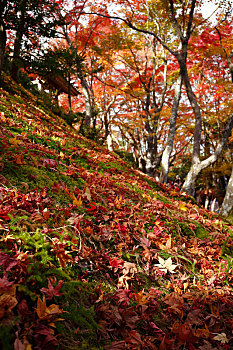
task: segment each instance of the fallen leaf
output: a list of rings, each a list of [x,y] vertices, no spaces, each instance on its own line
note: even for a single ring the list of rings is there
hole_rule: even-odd
[[[81,195],[78,200],[77,198],[73,193],[73,205],[79,206],[78,207],[82,205],[83,201],[82,203]]]
[[[162,259],[164,258],[158,257],[159,263],[160,264],[155,264],[155,266],[156,266],[162,271],[166,273],[169,272],[171,273],[175,273],[175,269],[178,265],[173,264],[172,261],[171,257],[170,257],[166,260]]]
[[[213,339],[219,341],[220,341],[220,342],[225,344],[229,342],[229,339],[228,341],[227,337],[225,333],[219,333],[221,334],[217,334]]]

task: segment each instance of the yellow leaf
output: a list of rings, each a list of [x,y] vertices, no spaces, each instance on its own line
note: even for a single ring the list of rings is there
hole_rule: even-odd
[[[180,204],[180,210],[185,211],[189,210],[188,209],[184,204]]]
[[[122,195],[119,197],[117,196],[115,200],[116,208],[119,209],[121,208],[121,205],[123,200]]]
[[[151,197],[145,194],[142,195],[144,199],[145,198],[149,203],[151,201]]]
[[[82,205],[82,200],[80,196],[78,200],[77,198],[73,193],[73,205],[80,206]]]
[[[63,160],[65,156],[65,155],[61,150],[60,152],[60,158]]]
[[[43,318],[46,314],[46,301],[45,296],[43,296],[43,300],[42,300],[39,298],[38,297],[37,304],[36,312],[39,318]]]
[[[138,293],[133,294],[133,296],[132,296],[135,301],[140,304],[146,304],[147,302],[147,297],[144,293],[144,290],[142,290]]]
[[[4,112],[2,112],[0,113],[1,119],[3,122],[6,122],[7,118],[5,116]]]
[[[50,305],[50,306],[46,308],[46,314],[49,315],[56,315],[62,313],[62,310],[60,310],[58,305],[54,304]]]
[[[22,154],[15,155],[15,156],[14,160],[15,158],[15,163],[19,165],[23,165],[24,163],[24,159],[23,154]]]
[[[10,144],[17,146],[17,145],[21,144],[21,142],[19,139],[18,141],[16,137],[14,138],[10,138],[9,140]]]

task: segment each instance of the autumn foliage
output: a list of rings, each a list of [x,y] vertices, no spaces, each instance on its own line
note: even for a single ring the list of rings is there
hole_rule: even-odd
[[[82,137],[62,120],[47,110],[27,91],[8,80],[9,93],[2,89],[0,93],[1,152],[0,169],[0,228],[1,232],[0,247],[0,339],[1,349],[147,349],[187,349],[192,350],[231,349],[233,345],[233,321],[232,267],[233,226],[216,215],[198,206],[193,198],[161,184],[129,166],[115,154]]]

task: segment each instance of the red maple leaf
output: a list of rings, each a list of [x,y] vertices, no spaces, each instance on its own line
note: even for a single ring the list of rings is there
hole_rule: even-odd
[[[52,284],[50,278],[48,281],[48,288],[41,288],[40,290],[41,292],[46,294],[46,298],[47,300],[51,300],[54,296],[60,296],[64,294],[65,293],[60,293],[60,290],[65,281],[62,280],[61,279],[55,287]]]
[[[3,278],[0,278],[0,290],[3,291],[9,290],[14,282],[9,282],[7,276],[8,278],[8,274],[6,273],[4,273]]]

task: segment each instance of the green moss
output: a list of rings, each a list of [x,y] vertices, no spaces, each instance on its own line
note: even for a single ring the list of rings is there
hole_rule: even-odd
[[[85,183],[81,178],[74,175],[74,177],[65,175],[60,172],[56,172],[51,169],[43,167],[39,168],[32,166],[22,166],[8,162],[3,169],[2,174],[4,176],[9,180],[10,184],[18,188],[22,187],[21,190],[23,191],[25,189],[21,186],[24,184],[22,183],[27,183],[29,187],[28,191],[38,188],[40,190],[47,186],[49,191],[48,194],[57,202],[61,204],[70,204],[71,200],[67,193],[62,190],[57,192],[53,191],[53,185],[56,183],[65,183],[66,187],[72,192],[73,188],[76,187],[82,189]]]
[[[89,299],[90,295],[94,290],[94,284],[89,283],[85,283],[78,281],[71,281],[65,283],[62,288],[60,292],[64,293],[63,297],[63,310],[67,312],[63,314],[64,321],[62,323],[58,322],[56,326],[58,331],[63,337],[62,343],[67,344],[69,339],[72,339],[80,343],[79,349],[94,349],[96,345],[97,336],[96,335],[97,330],[99,327],[96,321],[96,317],[94,309],[94,306],[91,305]],[[70,344],[71,347],[68,347],[68,349],[75,349],[74,345]],[[61,343],[60,349],[64,347]]]
[[[175,220],[176,224],[180,227],[181,232],[184,236],[191,237],[195,234],[194,233],[190,227],[189,228],[189,223],[184,222],[180,222]]]
[[[161,188],[160,184],[153,180],[148,177],[143,177],[143,181],[147,182],[150,187],[154,190],[158,191],[162,189]]]
[[[14,341],[14,332],[12,328],[13,328],[13,323],[10,323],[12,324],[6,326],[2,324],[0,324],[0,348],[3,350],[12,350],[14,347],[13,343]]]
[[[213,239],[212,235],[211,237],[208,231],[204,229],[201,225],[196,225],[197,227],[195,233],[196,237],[200,238],[201,239],[210,238],[208,239],[212,241]]]
[[[115,150],[114,152],[118,155],[119,155],[121,159],[122,159],[127,163],[128,163],[129,166],[135,167],[135,163],[134,161],[133,154],[123,150]]]
[[[166,203],[171,205],[174,203],[167,198],[167,197],[160,195],[162,194],[154,193],[152,192],[154,197],[161,201],[161,202]]]

